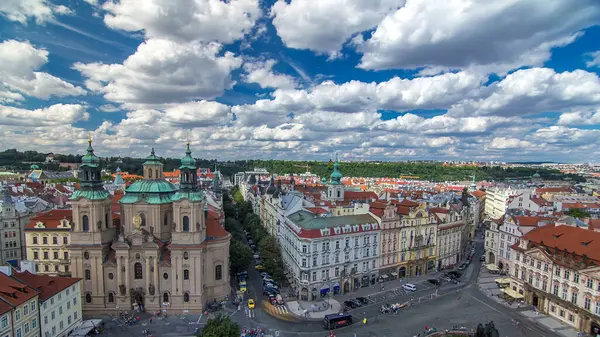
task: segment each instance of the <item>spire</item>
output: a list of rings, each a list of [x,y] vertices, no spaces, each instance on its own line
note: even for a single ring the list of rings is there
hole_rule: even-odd
[[[331,180],[331,184],[341,184],[341,180],[343,176],[339,169],[339,158],[337,152],[336,154],[336,160],[333,166],[333,171],[331,175],[330,176]]]
[[[189,139],[186,143],[186,147],[185,156],[181,159],[181,163],[180,170],[187,169],[196,171],[196,162],[194,158],[192,157],[191,152]]]
[[[152,147],[150,155],[146,157],[146,161],[142,164],[145,166],[148,165],[152,166],[153,165],[157,165],[162,166],[162,164],[159,158],[156,156],[154,147],[153,149]]]
[[[92,146],[92,142],[91,133],[90,131],[88,134],[88,146],[86,150],[86,154],[82,157],[82,166],[94,167],[98,167],[100,163],[100,159],[94,154],[94,150]]]

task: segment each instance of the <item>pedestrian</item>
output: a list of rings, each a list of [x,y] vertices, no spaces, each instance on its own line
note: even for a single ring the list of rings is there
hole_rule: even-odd
[[[149,323],[152,324],[153,319],[151,318],[150,317]]]

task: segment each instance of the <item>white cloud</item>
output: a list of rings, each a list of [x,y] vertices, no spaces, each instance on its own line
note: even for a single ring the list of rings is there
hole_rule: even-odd
[[[557,124],[562,125],[600,125],[600,110],[594,111],[585,111],[569,112],[561,114],[557,123]]]
[[[262,88],[270,88],[293,89],[299,87],[299,83],[291,76],[283,74],[275,74],[272,69],[276,62],[275,60],[270,59],[265,61],[247,62],[244,65],[244,69],[246,73],[242,78],[244,82],[257,84]]]
[[[492,85],[488,88],[486,97],[479,99],[468,99],[453,106],[449,111],[449,115],[460,116],[487,115],[497,115],[510,116],[529,115],[544,112],[562,111],[578,107],[595,106],[600,105],[600,78],[594,73],[581,70],[575,70],[571,72],[556,73],[553,69],[543,68],[532,68],[517,71],[509,75],[499,82]]]
[[[109,14],[105,14],[104,21],[109,27],[133,32],[143,30],[146,37],[182,41],[200,41],[204,42],[217,41],[224,43],[230,43],[239,39],[252,29],[256,20],[261,16],[258,0],[233,0],[229,1],[213,0],[124,0],[116,1],[112,0],[104,3],[102,7]]]
[[[349,39],[352,35],[374,27],[391,11],[403,5],[405,0],[321,0],[317,1],[309,0],[297,0],[291,1],[279,0],[271,7],[271,14],[273,18],[273,24],[284,43],[288,48],[303,49],[309,49],[316,52],[329,54],[334,57],[338,57],[343,43]]]
[[[187,128],[210,126],[226,123],[231,121],[231,110],[229,106],[216,102],[211,102],[204,100],[203,101],[183,103],[166,109],[165,121],[175,126]]]
[[[408,0],[405,6],[384,18],[372,35],[359,49],[364,55],[359,66],[366,69],[412,68],[432,67],[438,71],[448,69],[462,69],[475,66],[491,71],[502,72],[522,66],[538,66],[548,59],[552,48],[570,43],[579,30],[592,26],[600,22],[600,3],[594,0],[583,0],[579,1],[561,0],[550,2],[543,0],[522,1],[518,0],[493,1],[481,0],[444,0],[436,1]]]
[[[219,56],[222,46],[216,43],[203,44],[199,43],[177,43],[172,41],[159,39],[151,39],[141,44],[135,53],[127,58],[122,64],[107,64],[95,63],[87,64],[77,63],[73,66],[87,78],[86,85],[88,89],[103,94],[105,99],[118,103],[122,103],[124,108],[131,109],[143,107],[157,107],[199,99],[213,99],[232,87],[234,83],[230,75],[231,71],[240,67],[243,60],[229,52]]]
[[[97,109],[103,112],[116,112],[121,110],[120,108],[114,105],[110,104],[106,104],[101,106]]]
[[[53,126],[73,123],[79,121],[88,119],[90,114],[85,111],[85,106],[75,104],[57,104],[41,109],[29,110],[6,106],[0,106],[0,125],[6,125],[30,127],[35,126]]]
[[[0,14],[9,20],[23,24],[27,24],[27,20],[31,18],[35,19],[38,24],[42,24],[53,19],[55,14],[58,15],[72,14],[73,12],[65,6],[61,5],[54,5],[46,0],[2,0],[0,3]]]
[[[600,67],[600,50],[598,51],[597,51],[585,54],[586,57],[590,59],[587,61],[586,62],[586,66],[589,67]]]
[[[555,125],[539,129],[532,134],[529,138],[542,142],[549,143],[562,148],[562,149],[571,151],[576,150],[582,150],[577,148],[578,147],[600,143],[600,129],[578,129]],[[581,156],[588,159],[593,154],[583,155],[584,151]],[[595,151],[598,151],[596,145]]]
[[[48,51],[41,49],[37,49],[28,42],[21,42],[14,40],[6,40],[0,44],[0,92],[4,92],[0,97],[5,97],[6,101],[22,100],[22,96],[13,92],[16,91],[26,95],[42,99],[47,99],[52,96],[61,97],[68,96],[85,95],[85,90],[61,79],[44,72],[40,72],[36,71],[48,62]]]
[[[495,137],[487,146],[491,149],[509,149],[528,148],[534,145],[527,141],[520,140],[516,138],[500,137]]]

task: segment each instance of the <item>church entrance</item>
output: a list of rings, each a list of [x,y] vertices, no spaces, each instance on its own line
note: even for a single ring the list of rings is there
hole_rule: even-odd
[[[144,295],[145,295],[142,289],[138,288],[139,289],[132,289],[131,296],[133,310],[137,312],[141,312],[145,311]]]

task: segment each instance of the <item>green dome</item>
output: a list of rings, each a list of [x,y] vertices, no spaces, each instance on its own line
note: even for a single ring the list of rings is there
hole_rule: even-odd
[[[33,170],[38,170],[41,168],[37,165],[34,164],[30,166],[30,169]]]
[[[176,186],[171,183],[167,181],[162,179],[158,179],[152,180],[145,179],[143,180],[139,180],[131,185],[126,189],[126,193],[173,193],[177,192]]]
[[[155,151],[153,147],[150,154],[150,155],[146,157],[146,161],[142,164],[145,166],[152,165],[158,166],[156,165],[162,165],[162,163],[160,160],[160,158],[155,155]]]
[[[94,151],[91,144],[92,144],[92,140],[90,138],[88,141],[88,145],[87,152],[82,158],[82,168],[83,166],[94,167],[98,167],[100,164],[100,159],[94,153]]]
[[[343,176],[339,169],[339,163],[337,160],[334,164],[332,174],[330,175],[331,181],[331,183],[336,184],[340,184]]]
[[[181,160],[181,164],[180,169],[190,169],[195,170],[196,168],[196,163],[195,159],[191,156],[190,144],[188,141],[187,144],[186,154]]]

